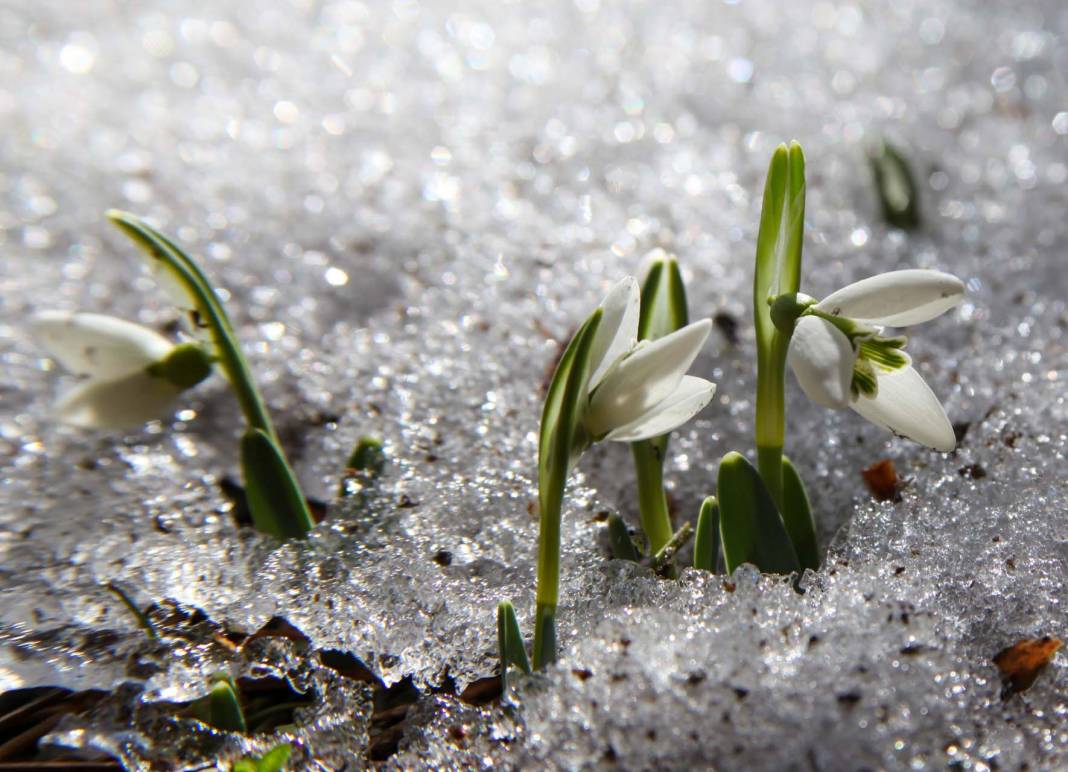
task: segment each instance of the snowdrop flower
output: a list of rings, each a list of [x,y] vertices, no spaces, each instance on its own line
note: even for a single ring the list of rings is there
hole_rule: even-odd
[[[55,409],[61,421],[85,428],[129,428],[162,416],[179,393],[205,379],[211,373],[211,360],[201,347],[190,343],[176,345],[152,330],[124,320],[100,314],[47,311],[35,315],[30,322],[33,332],[49,352],[63,367],[85,379],[58,398]]]
[[[904,337],[883,337],[884,327],[905,327],[931,320],[959,304],[964,294],[964,284],[952,275],[930,270],[899,270],[867,278],[836,291],[820,302],[801,296],[778,299],[772,309],[773,316],[788,315],[797,319],[786,357],[803,391],[814,403],[834,408],[850,407],[872,423],[944,453],[955,448],[955,434],[939,400],[912,366],[910,357],[903,350],[908,340]]]
[[[614,285],[602,304],[602,318],[592,343],[590,355],[590,377],[587,388],[588,400],[582,419],[583,426],[591,439],[632,442],[662,435],[685,423],[709,403],[715,391],[715,384],[686,374],[710,333],[711,321],[706,319],[693,323],[654,341],[637,341],[641,299],[637,281],[631,276]]]

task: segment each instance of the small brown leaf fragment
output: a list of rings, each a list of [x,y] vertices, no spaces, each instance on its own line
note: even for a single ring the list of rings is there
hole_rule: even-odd
[[[1062,640],[1049,635],[1035,639],[1024,639],[1000,651],[993,657],[993,661],[1003,676],[1004,686],[1002,693],[1003,699],[1023,691],[1032,686],[1041,670],[1048,664],[1062,645]]]
[[[901,484],[891,459],[882,459],[861,470],[861,474],[875,499],[881,501],[892,501],[896,502],[901,500],[900,490]]]

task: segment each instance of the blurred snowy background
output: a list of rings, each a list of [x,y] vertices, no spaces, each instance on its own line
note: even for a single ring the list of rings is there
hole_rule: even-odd
[[[0,0],[0,460],[0,688],[121,689],[93,712],[63,722],[46,745],[102,749],[132,766],[203,760],[269,741],[179,745],[191,724],[150,717],[156,703],[196,697],[212,669],[253,667],[203,640],[171,641],[146,670],[144,636],[104,584],[118,581],[141,605],[171,601],[200,609],[217,625],[250,633],[280,615],[308,636],[308,645],[271,653],[274,668],[324,695],[294,735],[301,763],[366,762],[372,722],[367,688],[317,664],[316,650],[350,651],[387,685],[409,680],[419,691],[388,764],[453,766],[786,769],[1065,767],[1068,763],[1068,670],[1062,653],[1029,691],[1004,701],[993,655],[1019,638],[1066,634],[1068,405],[1068,9],[1063,2],[684,2],[353,2],[91,2]],[[692,372],[720,383],[715,402],[671,441],[668,475],[680,522],[694,517],[723,452],[752,449],[753,341],[748,300],[763,177],[774,145],[796,137],[806,149],[809,173],[803,290],[817,297],[863,276],[905,266],[947,269],[968,283],[968,301],[915,334],[909,350],[963,435],[957,451],[943,456],[885,435],[853,415],[809,406],[791,381],[788,450],[806,477],[829,558],[803,594],[744,570],[731,580],[689,571],[675,584],[607,558],[603,512],[637,518],[630,457],[623,446],[588,453],[568,490],[559,666],[521,686],[513,708],[473,707],[432,690],[494,674],[496,600],[512,599],[529,634],[534,580],[536,435],[542,384],[560,343],[612,285],[655,246],[677,252],[687,277],[692,317],[719,315],[719,328]],[[122,437],[55,426],[47,411],[64,378],[24,332],[27,314],[53,308],[107,312],[166,329],[177,316],[102,213],[112,206],[147,216],[201,257],[237,324],[300,478],[330,509],[308,543],[279,546],[235,524],[221,480],[236,473],[237,410],[218,378],[187,396],[173,417]],[[881,135],[905,147],[922,190],[923,229],[908,234],[882,225],[863,149]],[[357,436],[381,435],[390,459],[386,475],[362,505],[334,499],[342,465]],[[858,471],[888,457],[908,484],[899,503],[873,501]]]

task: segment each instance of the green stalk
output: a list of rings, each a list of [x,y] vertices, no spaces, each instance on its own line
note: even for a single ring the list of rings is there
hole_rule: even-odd
[[[782,463],[785,429],[785,362],[788,340],[776,330],[772,336],[769,350],[758,356],[756,415],[757,467],[776,505],[782,510]]]
[[[638,338],[642,340],[657,340],[688,325],[688,306],[683,278],[676,258],[672,255],[665,255],[651,263],[642,283]],[[631,443],[636,472],[641,528],[647,539],[650,555],[657,555],[672,538],[674,534],[663,484],[663,466],[670,435],[666,435]],[[663,573],[673,579],[678,573],[672,562]]]
[[[655,555],[671,540],[673,533],[663,482],[662,458],[656,445],[649,441],[630,443],[636,468],[641,527],[649,542],[649,553]]]
[[[777,329],[772,320],[769,301],[782,294],[797,293],[800,285],[805,196],[804,156],[798,143],[780,145],[773,154],[766,182],[757,244],[753,302],[757,347],[757,384],[755,429],[759,471],[776,505],[782,510],[782,452],[785,434],[785,378],[786,356],[790,335]]]
[[[196,312],[210,331],[219,363],[226,375],[251,431],[258,430],[272,447],[271,465],[280,471],[269,487],[285,488],[285,496],[263,498],[261,510],[252,513],[258,529],[277,535],[302,537],[315,524],[307,503],[281,445],[279,438],[262,397],[254,381],[250,367],[234,334],[232,325],[221,303],[207,278],[192,259],[179,246],[134,215],[116,210],[109,210],[106,216],[153,259],[162,263],[163,270],[180,283],[194,303]],[[246,488],[256,487],[246,474]],[[271,527],[265,529],[260,523],[274,522]]]
[[[234,336],[229,318],[204,274],[187,254],[165,236],[132,214],[116,210],[108,210],[107,217],[154,259],[160,260],[181,283],[196,303],[198,312],[204,316],[216,347],[220,365],[224,370],[248,423],[264,432],[278,443],[278,437],[262,397],[255,385],[250,368]]]
[[[539,502],[540,518],[537,573],[535,626],[533,648],[533,668],[540,669],[554,661],[556,648],[555,613],[559,597],[562,504],[568,473],[579,442],[581,413],[590,374],[590,351],[603,311],[598,308],[576,333],[562,356],[549,388],[542,414],[539,441]]]

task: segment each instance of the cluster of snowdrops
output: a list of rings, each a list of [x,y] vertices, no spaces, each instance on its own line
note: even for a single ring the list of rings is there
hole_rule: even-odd
[[[558,363],[546,395],[539,436],[538,471],[540,526],[532,665],[512,604],[503,600],[497,611],[503,678],[513,665],[529,673],[555,660],[555,614],[559,598],[561,514],[568,475],[586,449],[600,441],[629,442],[636,466],[642,545],[635,544],[621,519],[609,521],[616,557],[647,561],[664,575],[674,575],[674,555],[683,540],[694,538],[694,566],[714,570],[721,560],[728,571],[748,562],[767,572],[787,574],[819,566],[813,518],[801,476],[785,454],[785,373],[788,365],[808,399],[833,409],[851,408],[872,423],[941,452],[955,448],[954,431],[939,400],[911,364],[905,337],[887,331],[923,323],[955,307],[965,295],[960,279],[934,270],[898,270],[864,279],[818,300],[800,292],[805,196],[804,156],[795,142],[774,151],[765,187],[754,271],[754,319],[757,347],[756,466],[738,452],[728,452],[720,462],[715,495],[704,500],[695,527],[673,528],[662,480],[669,434],[710,404],[717,385],[687,373],[711,331],[710,320],[689,321],[683,277],[675,258],[659,250],[649,256],[640,281],[628,276],[617,283],[572,337]],[[234,392],[247,424],[238,447],[249,512],[257,529],[279,538],[302,538],[315,524],[219,297],[198,265],[174,242],[134,215],[113,211],[107,216],[141,247],[158,280],[182,310],[184,334],[178,343],[138,324],[95,313],[42,312],[32,322],[37,337],[59,363],[80,379],[60,397],[54,410],[61,421],[87,428],[127,428],[165,415],[179,395],[220,369]]]

